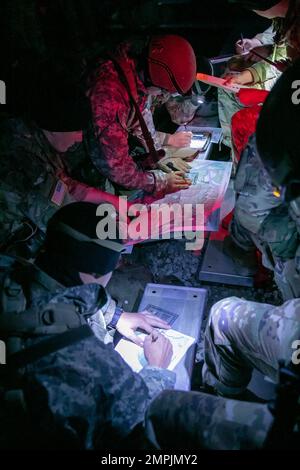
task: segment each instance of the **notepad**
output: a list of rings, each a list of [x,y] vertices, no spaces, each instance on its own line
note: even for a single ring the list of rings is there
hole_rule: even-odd
[[[192,337],[171,329],[172,330],[159,330],[162,334],[168,338],[172,344],[173,350],[173,355],[168,370],[174,370],[186,353],[190,347],[195,342],[195,338]],[[123,338],[114,349],[120,354],[124,360],[131,368],[135,372],[140,372],[144,366],[148,364],[144,354],[143,348]],[[138,333],[143,339],[147,336],[142,333]]]

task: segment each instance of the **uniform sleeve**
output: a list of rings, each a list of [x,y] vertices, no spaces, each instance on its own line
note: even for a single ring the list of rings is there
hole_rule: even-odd
[[[181,97],[172,97],[166,102],[166,107],[170,115],[172,120],[175,124],[182,125],[187,123],[191,121],[194,117],[195,113],[199,106],[199,104],[193,104],[191,99],[184,99]]]
[[[151,402],[151,393],[141,375],[134,373],[113,348],[98,341],[95,337],[91,337],[48,356],[34,363],[29,369],[26,382],[25,395],[31,422],[44,435],[52,434],[60,443],[64,443],[64,438],[68,435],[84,449],[96,449],[100,445],[108,444],[113,435],[116,439],[126,437],[137,424],[143,422],[146,410]],[[159,376],[161,371],[157,370],[157,395],[160,391]]]
[[[149,393],[150,398],[153,399],[157,396],[164,390],[170,390],[174,388],[176,378],[176,374],[174,372],[156,367],[149,366],[145,366],[140,373],[140,375],[143,379],[147,386]]]
[[[269,215],[271,210],[282,205],[282,199],[277,197],[273,194],[274,188],[270,177],[262,164],[257,151],[255,135],[252,135],[245,150],[242,154],[235,181],[235,189],[239,196],[236,203],[235,210],[236,218],[242,221],[242,226],[253,234],[257,234],[261,228],[263,223]]]
[[[274,40],[275,32],[272,24],[269,28],[262,33],[257,34],[253,39],[256,39],[261,42],[262,45],[269,45],[274,44]]]
[[[253,83],[262,86],[262,88],[269,91],[273,86],[281,75],[281,72],[274,67],[262,60],[246,70],[250,71],[254,78]],[[287,51],[285,46],[277,46],[275,45],[273,54],[269,57],[271,61],[276,61],[283,60],[287,58]]]
[[[113,182],[127,189],[140,189],[152,194],[155,190],[155,179],[153,175],[150,171],[141,171],[137,166],[129,154],[127,121],[130,110],[122,95],[122,90],[118,85],[113,83],[104,76],[102,81],[100,76],[90,95],[95,126],[96,137],[99,145],[99,153],[92,156],[94,164],[102,174]]]
[[[16,123],[6,128],[0,130],[1,135],[0,150],[0,178],[1,182],[0,187],[0,237],[3,242],[10,232],[11,233],[20,227],[24,218],[28,218],[43,231],[45,231],[47,222],[52,215],[56,212],[57,208],[51,201],[49,196],[55,180],[53,172],[48,170],[45,163],[41,161],[36,157],[34,140],[28,135],[24,135],[24,129]]]
[[[289,212],[296,225],[298,233],[299,245],[296,252],[295,259],[295,263],[296,269],[300,274],[300,198],[295,199],[297,200],[292,201],[290,206],[290,210]]]

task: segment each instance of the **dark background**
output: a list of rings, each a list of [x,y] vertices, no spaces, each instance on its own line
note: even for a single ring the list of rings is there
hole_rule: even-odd
[[[269,23],[253,13],[228,4],[227,0],[133,0],[129,1],[87,0],[0,0],[0,79],[5,80],[7,87],[7,104],[5,112],[18,114],[25,107],[38,76],[40,63],[49,59],[59,63],[70,73],[78,73],[84,63],[100,55],[107,49],[112,49],[120,40],[134,36],[144,36],[157,33],[175,33],[183,35],[191,42],[197,54],[208,57],[233,51],[235,42],[243,31],[244,37],[251,37],[267,28]],[[0,111],[4,111],[3,105]]]

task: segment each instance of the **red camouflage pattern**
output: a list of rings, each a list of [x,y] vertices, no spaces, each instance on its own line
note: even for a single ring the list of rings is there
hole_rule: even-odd
[[[141,189],[151,194],[155,189],[155,176],[149,171],[144,171],[142,163],[138,166],[129,154],[128,138],[129,134],[135,134],[139,124],[127,91],[118,74],[112,61],[108,60],[99,62],[95,71],[90,79],[88,95],[90,97],[96,136],[100,149],[92,158],[94,164],[100,172],[112,182],[126,189]],[[142,113],[146,106],[147,100],[146,88],[137,74],[135,61],[128,56],[128,46],[123,46],[119,53],[126,56],[129,65],[132,69],[138,94],[138,104]]]

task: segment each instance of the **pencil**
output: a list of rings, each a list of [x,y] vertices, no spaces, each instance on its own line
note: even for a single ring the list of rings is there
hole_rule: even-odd
[[[243,50],[243,54],[245,52],[244,43],[244,38],[242,32],[241,34],[241,42]]]

